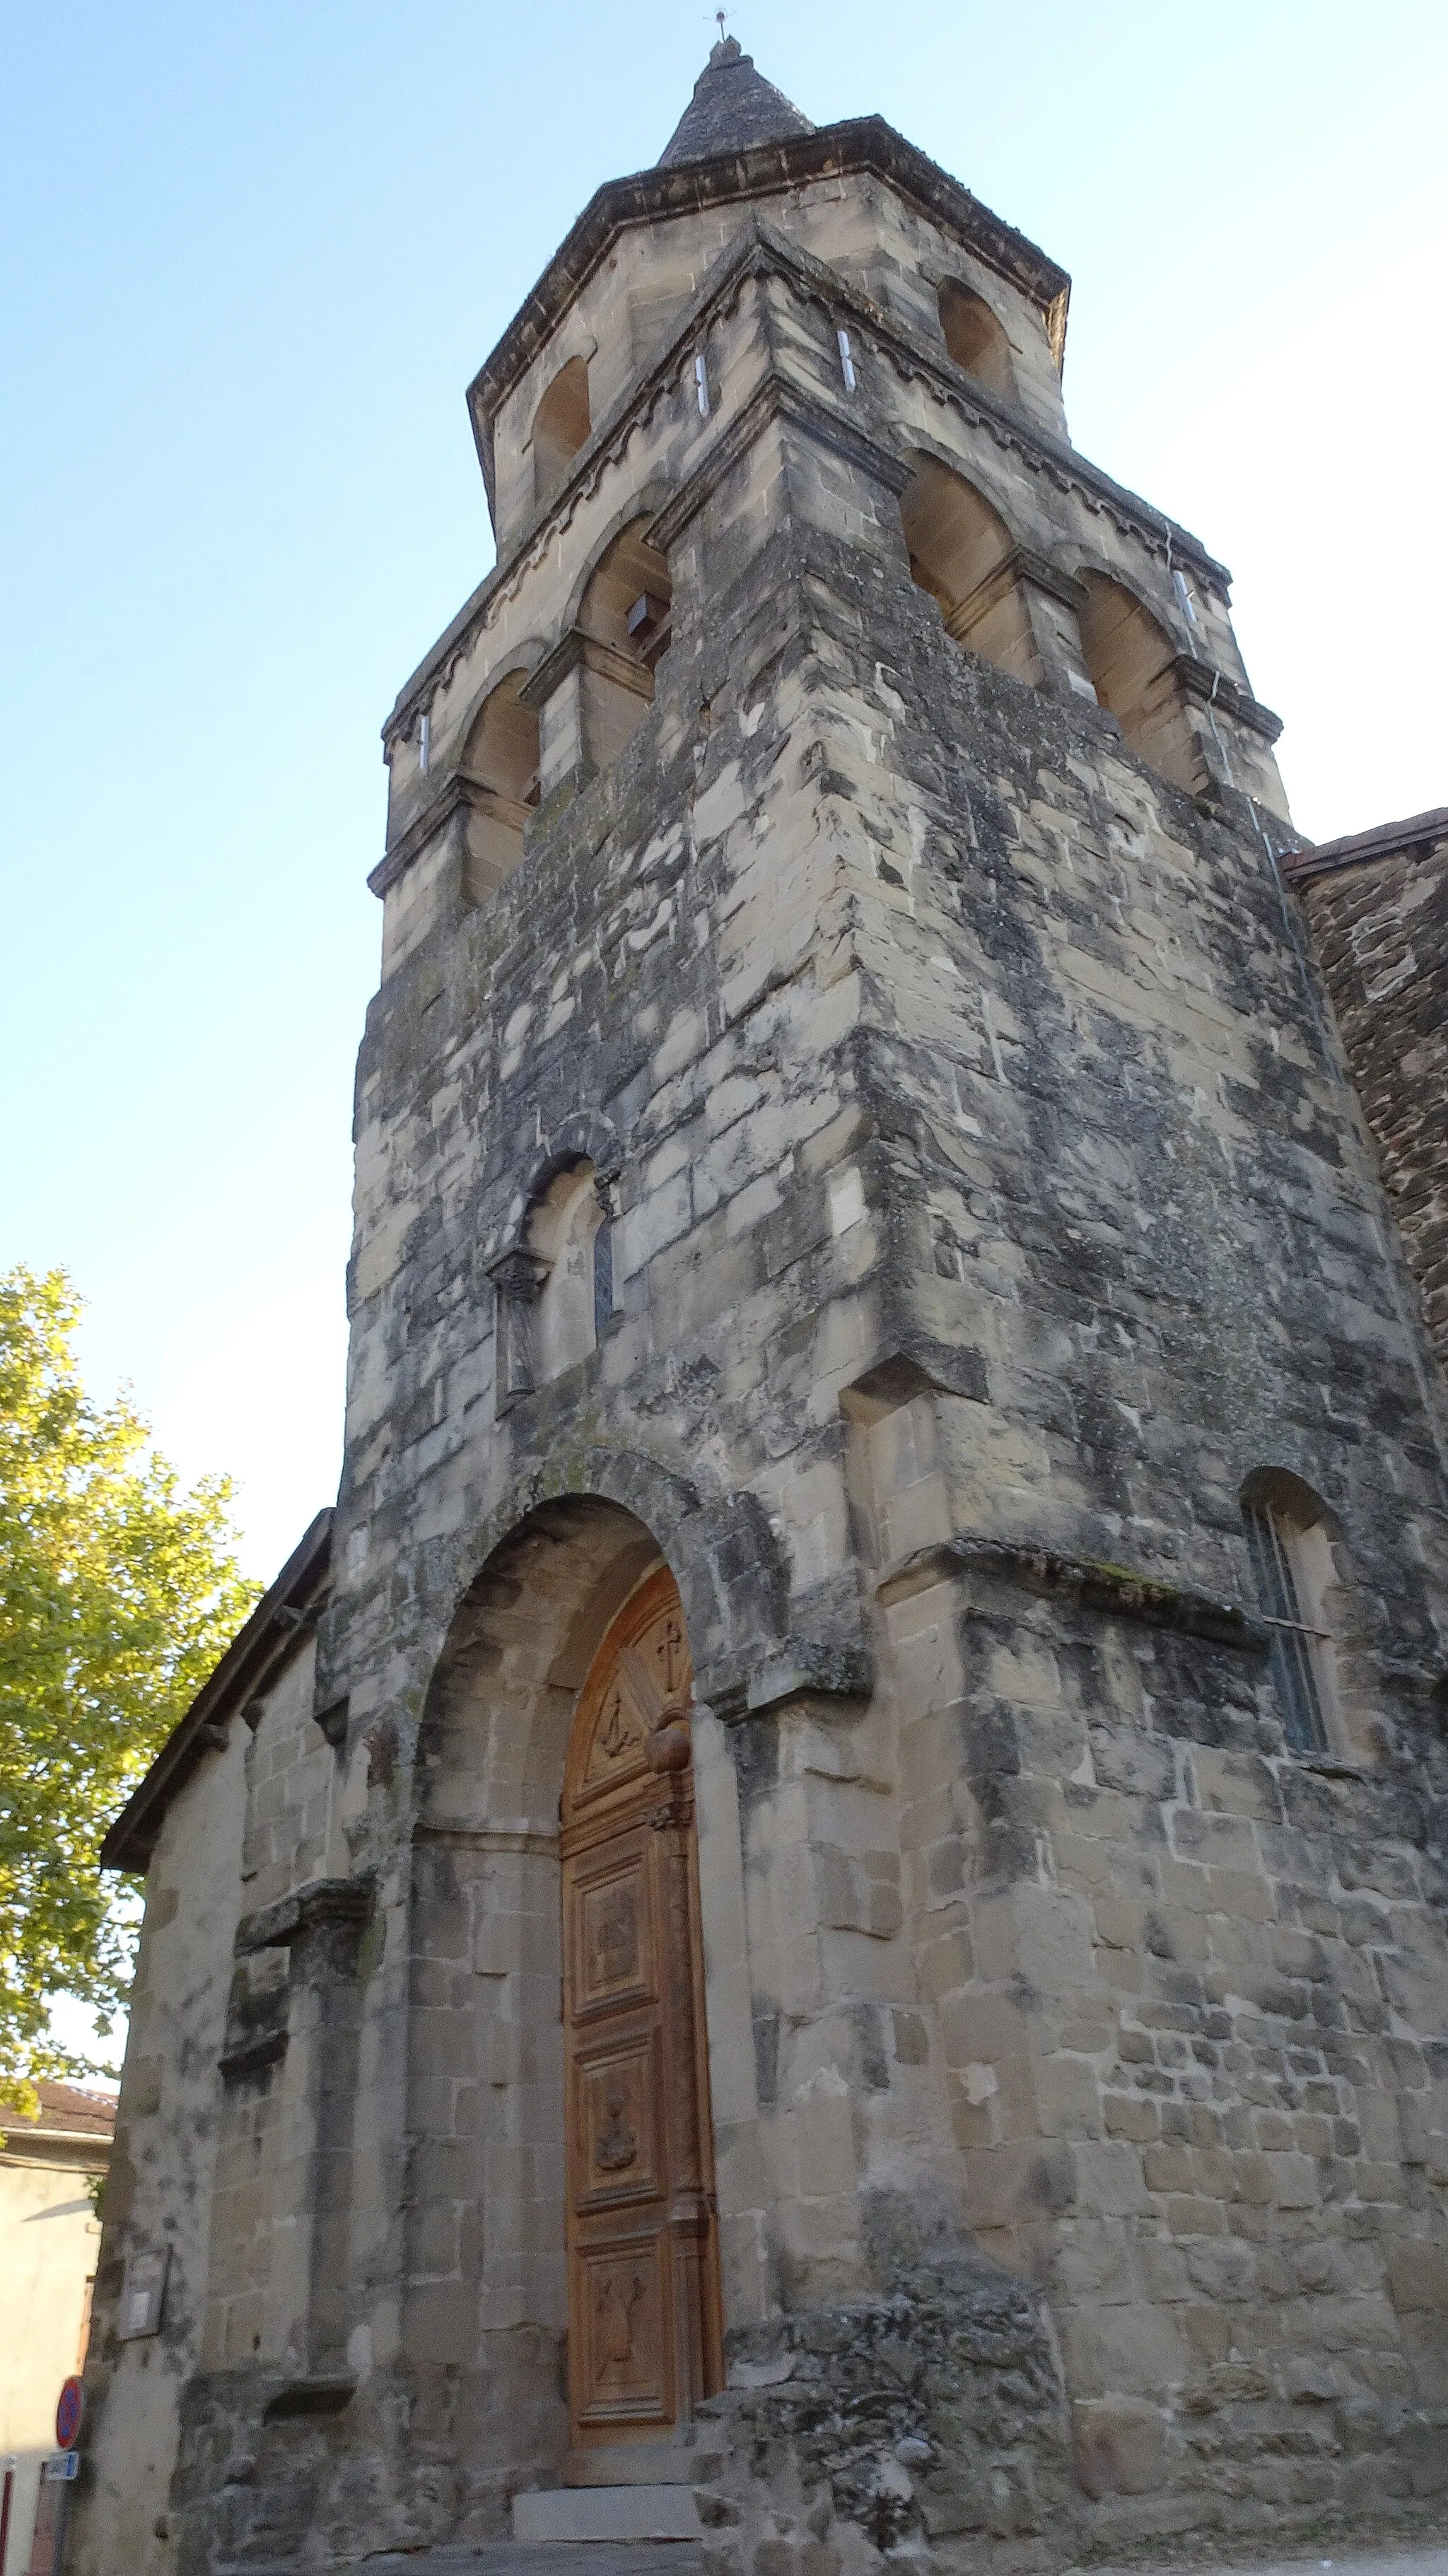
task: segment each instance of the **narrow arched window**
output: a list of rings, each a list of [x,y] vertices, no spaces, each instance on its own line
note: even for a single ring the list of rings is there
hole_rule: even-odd
[[[612,1221],[605,1216],[594,1237],[593,1248],[594,1320],[595,1342],[601,1338],[614,1313],[613,1232]]]
[[[1009,402],[1015,400],[1016,388],[1008,338],[996,315],[982,297],[953,279],[941,284],[938,298],[940,321],[948,352],[953,361],[990,392]]]
[[[1209,783],[1185,699],[1175,672],[1176,647],[1161,626],[1130,592],[1104,575],[1088,572],[1081,575],[1085,597],[1078,616],[1084,662],[1101,706],[1118,720],[1126,746],[1174,784],[1196,793]]]
[[[959,643],[1034,685],[1039,679],[1039,663],[1025,599],[1017,575],[1015,542],[998,513],[966,479],[932,458],[920,464],[900,503],[912,579],[938,600],[948,634]]]
[[[540,400],[532,424],[535,500],[542,502],[565,481],[568,467],[592,434],[587,361],[581,357],[573,357],[554,376]]]
[[[510,875],[523,856],[525,827],[530,810],[538,804],[539,732],[537,715],[520,699],[528,674],[523,670],[509,675],[491,692],[468,733],[459,772],[472,794],[468,823],[468,889],[472,900],[479,903]]]
[[[1291,1749],[1307,1754],[1330,1752],[1343,1727],[1339,1683],[1339,1655],[1350,1641],[1340,1633],[1350,1603],[1339,1572],[1328,1508],[1301,1480],[1283,1470],[1262,1470],[1247,1480],[1242,1497],[1245,1530],[1260,1614],[1272,1632],[1271,1674],[1286,1738]]]

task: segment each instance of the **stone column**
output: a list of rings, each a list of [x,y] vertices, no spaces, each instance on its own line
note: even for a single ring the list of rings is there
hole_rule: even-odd
[[[678,2316],[681,2320],[679,2418],[689,2422],[708,2389],[710,2347],[717,2346],[718,2322],[713,2316],[704,2270],[711,2229],[708,2180],[699,2114],[698,2054],[701,1963],[696,1954],[697,1895],[693,1887],[694,1810],[688,1725],[677,1718],[658,1727],[647,1741],[646,1753],[665,1793],[648,1817],[660,1843],[668,1952],[670,2063],[667,2070],[665,2115],[669,2133],[673,2190],[668,2222],[672,2242]]]

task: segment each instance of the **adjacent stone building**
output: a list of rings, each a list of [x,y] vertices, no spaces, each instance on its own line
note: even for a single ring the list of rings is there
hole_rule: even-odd
[[[391,713],[382,977],[358,1061],[351,1355],[343,1484],[112,1831],[107,1860],[149,1877],[99,2297],[72,2576],[348,2567],[384,2549],[632,2536],[724,2576],[857,2576],[901,2544],[940,2568],[1050,2565],[1206,2532],[1247,2543],[1439,2513],[1448,2478],[1445,1438],[1442,1379],[1285,868],[1298,848],[1215,558],[1074,451],[1061,402],[1067,278],[878,118],[816,129],[723,42],[658,167],[599,190],[469,390],[499,555]],[[137,2264],[164,2290],[131,2332]]]
[[[0,2280],[4,2287],[4,2334],[0,2346],[0,2576],[28,2576],[37,2522],[51,2524],[64,2499],[44,2471],[56,2458],[56,2407],[64,2381],[84,2366],[100,2235],[95,2196],[109,2165],[114,2115],[113,2099],[93,2089],[41,2081],[32,2113],[0,2107]]]
[[[1331,843],[1304,847],[1284,862],[1284,874],[1301,898],[1351,1070],[1378,1151],[1385,1187],[1419,1289],[1439,1363],[1448,1378],[1448,807]]]

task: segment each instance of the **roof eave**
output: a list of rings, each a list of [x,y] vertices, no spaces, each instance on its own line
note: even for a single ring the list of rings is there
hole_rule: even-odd
[[[1299,883],[1349,867],[1397,856],[1427,853],[1436,843],[1448,837],[1448,807],[1441,807],[1324,844],[1305,844],[1283,863],[1287,878]]]
[[[621,232],[633,225],[783,189],[811,178],[872,169],[913,196],[975,253],[1021,288],[1040,309],[1059,368],[1063,356],[1070,278],[1029,240],[989,212],[964,187],[879,116],[845,121],[800,135],[703,160],[658,167],[607,183],[596,191],[468,389],[468,406],[492,512],[496,501],[491,426],[500,405]]]
[[[206,1730],[230,1720],[286,1645],[300,1645],[304,1634],[297,1617],[312,1604],[327,1577],[334,1512],[330,1505],[317,1514],[301,1541],[153,1760],[151,1766],[106,1833],[99,1856],[102,1869],[145,1872],[170,1803],[207,1747]]]

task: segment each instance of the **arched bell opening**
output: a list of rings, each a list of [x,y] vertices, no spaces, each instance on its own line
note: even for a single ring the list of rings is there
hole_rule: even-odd
[[[1192,792],[1201,792],[1210,782],[1175,669],[1176,647],[1153,616],[1129,591],[1103,574],[1085,570],[1080,577],[1086,595],[1078,616],[1084,662],[1100,704],[1119,721],[1126,746],[1171,782]]]
[[[460,768],[473,791],[468,828],[469,894],[479,902],[510,875],[524,855],[524,835],[528,814],[538,804],[539,730],[537,714],[521,698],[530,673],[525,668],[508,674],[488,695],[467,736]]]
[[[940,287],[938,297],[939,316],[947,350],[953,361],[988,391],[1007,401],[1016,400],[1016,388],[1009,341],[997,316],[980,295],[954,280],[945,280]]]
[[[587,360],[575,355],[552,377],[535,410],[531,433],[534,462],[534,500],[540,504],[564,483],[571,462],[590,438],[592,428]]]
[[[998,513],[965,478],[933,458],[924,458],[919,465],[899,504],[914,582],[938,601],[947,631],[956,642],[1034,685],[1040,680],[1039,663],[1027,605],[1016,571],[1016,543]]]
[[[584,734],[590,761],[599,770],[610,766],[643,722],[654,700],[656,667],[669,647],[673,596],[666,559],[645,540],[646,519],[640,518],[618,533],[599,560],[584,591],[578,619],[581,632],[594,647],[584,663]]]

